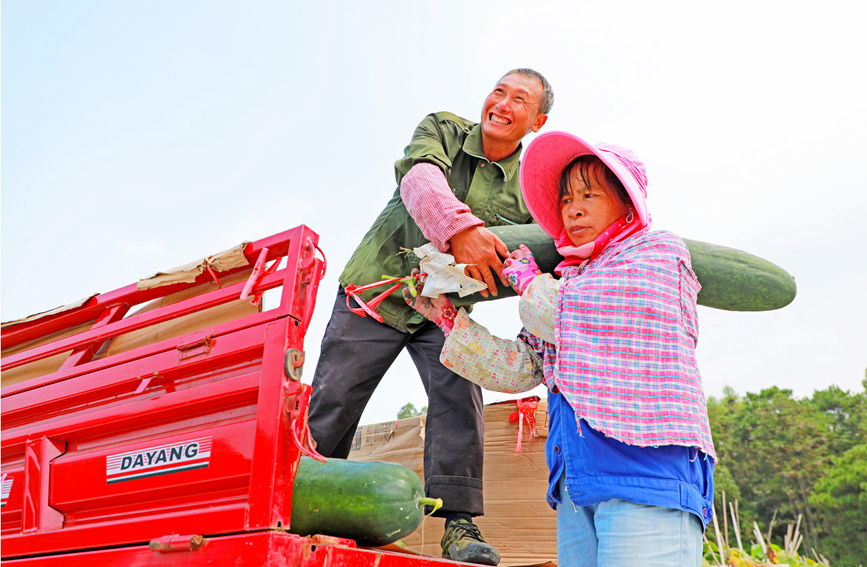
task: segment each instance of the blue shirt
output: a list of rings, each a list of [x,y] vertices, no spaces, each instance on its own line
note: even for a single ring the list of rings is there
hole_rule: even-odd
[[[643,447],[630,445],[604,435],[591,428],[583,419],[577,422],[574,411],[561,394],[548,391],[549,433],[546,445],[546,458],[550,472],[547,500],[553,509],[561,502],[557,484],[565,469],[567,487],[572,501],[579,506],[591,505],[614,499],[622,499],[633,503],[672,508],[692,513],[699,517],[705,529],[712,516],[714,462],[705,453],[695,448],[672,445],[653,447]]]

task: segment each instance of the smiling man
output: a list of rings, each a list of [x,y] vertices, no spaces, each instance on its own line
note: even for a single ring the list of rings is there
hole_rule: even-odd
[[[518,172],[522,138],[544,126],[554,99],[550,84],[542,75],[532,69],[515,69],[502,76],[484,102],[479,124],[443,111],[426,116],[416,129],[402,159],[394,163],[398,188],[353,254],[342,274],[332,317],[326,329],[314,378],[308,423],[320,454],[346,459],[366,403],[399,353],[406,347],[418,370],[428,396],[424,457],[425,492],[431,497],[443,499],[444,507],[435,514],[447,518],[442,544],[444,558],[496,566],[500,554],[484,540],[471,518],[483,514],[482,472],[484,456],[483,404],[480,388],[447,369],[438,361],[445,339],[442,330],[409,307],[399,292],[388,297],[378,307],[384,323],[350,312],[344,288],[351,283],[361,285],[381,280],[383,275],[408,276],[415,265],[402,251],[431,242],[441,251],[452,253],[457,263],[469,264],[466,274],[485,283],[494,296],[507,248],[486,226],[531,223],[531,216],[521,196]],[[366,302],[380,292],[375,288],[362,295]]]

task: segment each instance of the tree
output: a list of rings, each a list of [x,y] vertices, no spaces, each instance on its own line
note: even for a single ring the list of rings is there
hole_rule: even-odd
[[[822,533],[822,553],[837,563],[855,566],[863,562],[867,553],[867,443],[852,447],[841,456],[833,458],[833,465],[816,485],[809,502],[816,508]]]
[[[814,392],[811,401],[814,407],[824,416],[826,426],[830,435],[830,451],[837,455],[841,455],[853,447],[867,442],[867,397],[864,393],[853,395],[848,391],[844,391],[836,386],[831,386],[825,390]]]
[[[831,463],[828,445],[829,433],[823,417],[811,403],[793,400],[792,391],[773,387],[756,394],[746,394],[731,421],[730,444],[726,449],[726,464],[741,492],[741,508],[765,527],[776,512],[780,538],[786,524],[795,523],[799,514],[804,514],[803,530],[811,547],[818,547],[818,533],[813,511],[808,499],[815,482],[822,477]]]
[[[834,386],[817,392],[807,399],[795,400],[790,390],[771,388],[741,397],[728,387],[722,399],[709,398],[708,413],[719,461],[715,473],[716,511],[721,515],[721,491],[726,490],[727,501],[733,501],[739,491],[740,525],[744,529],[757,520],[763,533],[767,533],[768,522],[775,517],[773,539],[780,544],[788,524],[795,524],[801,514],[800,530],[806,535],[802,550],[814,548],[840,566],[862,564],[867,553],[867,469],[867,392],[853,394]],[[863,383],[867,391],[867,378]]]
[[[722,462],[716,464],[714,471],[714,503],[717,514],[729,513],[723,508],[722,497],[723,493],[725,493],[727,503],[741,500],[741,494],[740,489],[729,470]]]
[[[415,406],[411,403],[408,403],[399,410],[397,417],[399,419],[403,419],[413,417],[415,417],[426,414],[427,410],[427,406],[422,407],[421,410],[416,410]]]
[[[709,398],[707,405],[710,426],[718,459],[714,472],[714,506],[721,528],[724,517],[729,513],[723,505],[723,492],[726,497],[726,502],[741,501],[741,491],[727,465],[731,461],[734,444],[732,436],[733,424],[741,404],[740,398],[731,387],[727,386],[723,390],[724,395],[723,399]],[[741,512],[741,522],[753,522],[747,511],[746,516]],[[725,543],[730,547],[735,539],[733,531],[729,533],[730,541]],[[713,540],[715,536],[709,532],[709,537]],[[723,534],[715,534],[721,538]]]
[[[725,464],[729,459],[729,452],[734,448],[732,435],[734,424],[741,406],[741,399],[731,387],[725,386],[723,391],[724,397],[720,400],[713,397],[708,399],[707,408],[711,430],[717,455],[721,463]]]

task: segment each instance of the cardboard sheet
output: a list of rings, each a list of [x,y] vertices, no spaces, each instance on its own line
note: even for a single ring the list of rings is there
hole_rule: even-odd
[[[28,364],[10,369],[3,369],[0,375],[0,383],[5,387],[38,377],[56,372],[72,352],[71,350]],[[92,327],[94,321],[90,321],[74,327],[57,332],[53,334],[2,350],[2,357],[6,357],[87,331]]]
[[[168,339],[188,334],[256,313],[261,312],[261,302],[258,306],[238,299],[231,302],[202,311],[197,312],[115,337],[98,353],[97,357],[110,356]],[[175,293],[149,303],[128,317],[133,317],[216,289],[215,282],[207,282]],[[245,281],[250,275],[252,268],[220,279],[222,287]]]
[[[158,272],[149,278],[145,278],[137,282],[137,289],[142,290],[177,283],[191,283],[209,266],[216,272],[220,272],[249,265],[248,261],[244,255],[244,251],[249,242],[246,241],[227,250],[163,272]],[[23,323],[33,321],[80,307],[100,293],[94,293],[75,302],[46,311],[15,320],[0,323],[0,329]]]
[[[544,449],[547,433],[547,405],[541,399],[535,413],[537,427],[534,434],[530,435],[530,427],[524,422],[521,452],[517,454],[518,422],[510,422],[510,417],[517,412],[517,402],[502,402],[485,406],[485,451],[484,478],[485,516],[474,519],[486,540],[499,550],[502,567],[556,564],[556,514],[545,501],[548,482],[548,472]],[[423,480],[423,441],[425,416],[360,427],[356,434],[349,459],[363,461],[384,461],[400,463],[415,471]],[[410,549],[428,555],[439,557],[441,553],[440,542],[443,532],[444,518],[426,518],[419,529],[401,541]]]
[[[7,328],[19,324],[33,321],[80,307],[92,298],[99,295],[97,292],[75,302],[46,311],[15,320],[4,322],[0,324],[0,328]]]
[[[239,267],[247,266],[249,263],[243,252],[249,242],[243,242],[235,247],[181,266],[164,271],[158,272],[149,278],[145,278],[137,282],[137,289],[142,290],[178,283],[191,283],[210,266],[216,273]]]

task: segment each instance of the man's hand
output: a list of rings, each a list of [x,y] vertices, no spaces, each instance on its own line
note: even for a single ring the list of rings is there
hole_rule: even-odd
[[[493,272],[497,274],[504,286],[508,285],[508,280],[504,279],[501,273],[503,265],[500,257],[506,257],[510,254],[505,244],[489,230],[481,226],[476,226],[453,235],[450,240],[451,252],[457,264],[468,264],[464,272],[469,276],[480,281],[484,281],[493,296],[498,296],[497,288]],[[484,297],[488,298],[488,291],[483,289],[480,293]]]

